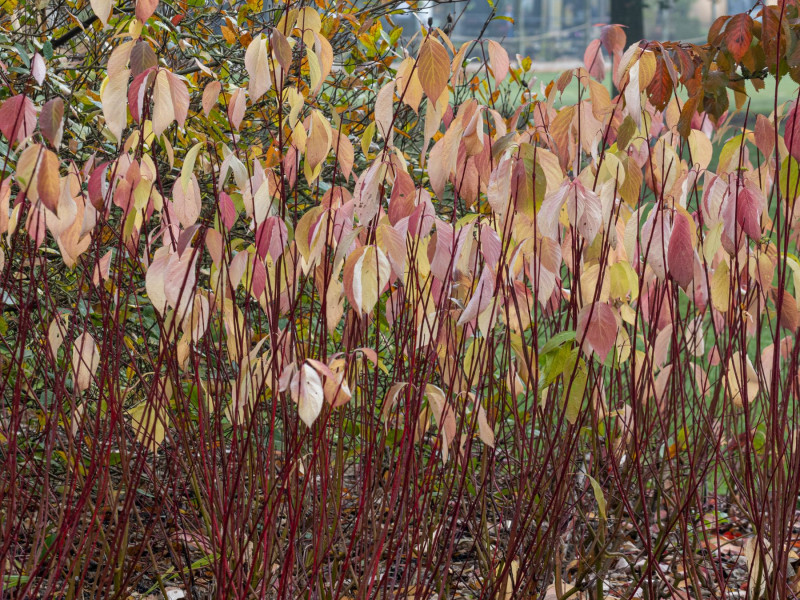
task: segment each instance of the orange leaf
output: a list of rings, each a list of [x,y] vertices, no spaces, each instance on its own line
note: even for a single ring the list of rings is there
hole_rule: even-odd
[[[37,183],[37,190],[42,203],[53,213],[57,212],[60,190],[59,163],[57,156],[51,150],[43,150],[42,156],[39,165]]]
[[[446,49],[438,40],[429,37],[421,47],[417,61],[420,82],[424,91],[430,100],[434,102],[441,96],[448,84],[450,72],[450,62]]]
[[[753,36],[753,20],[748,13],[740,13],[731,18],[726,28],[726,34],[725,39],[727,47],[736,62],[739,62],[749,49]]]
[[[510,64],[507,52],[499,43],[491,39],[488,43],[488,49],[491,67],[497,85],[499,85],[505,78],[508,75]]]

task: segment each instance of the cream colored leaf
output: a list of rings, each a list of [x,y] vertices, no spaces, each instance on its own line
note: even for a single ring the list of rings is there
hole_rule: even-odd
[[[90,386],[92,378],[98,369],[100,361],[100,356],[95,341],[89,333],[85,332],[74,341],[72,351],[72,362],[73,372],[75,379],[75,386],[77,390],[82,391],[86,389]]]

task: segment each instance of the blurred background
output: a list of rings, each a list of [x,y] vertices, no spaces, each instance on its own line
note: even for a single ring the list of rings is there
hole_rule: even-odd
[[[411,38],[420,25],[431,19],[434,25],[446,29],[455,45],[477,38],[483,32],[485,36],[500,41],[512,57],[517,54],[531,56],[535,62],[565,63],[564,67],[582,59],[584,50],[589,41],[600,34],[597,26],[613,22],[628,25],[629,41],[638,38],[705,43],[705,33],[718,16],[748,11],[754,4],[752,0],[499,0],[457,0],[450,2],[436,2],[430,0],[415,4],[401,3],[393,20],[404,28],[404,37]],[[637,26],[637,13],[642,15]],[[641,35],[635,31],[641,27]]]

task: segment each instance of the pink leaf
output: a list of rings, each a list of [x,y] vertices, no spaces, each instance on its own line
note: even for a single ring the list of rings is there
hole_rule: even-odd
[[[761,214],[764,207],[759,194],[748,187],[741,188],[735,200],[736,204],[736,219],[737,223],[751,239],[757,240],[761,238]]]
[[[234,224],[237,218],[237,212],[232,200],[228,194],[222,191],[219,196],[219,209],[221,222],[226,229],[230,229]]]
[[[12,142],[22,142],[33,133],[36,123],[36,114],[34,104],[30,98],[21,94],[12,97],[5,101],[0,108],[0,131]]]
[[[688,216],[682,213],[676,213],[670,238],[668,250],[668,258],[669,272],[681,287],[685,288],[691,283],[694,273],[694,249],[691,237],[691,228]]]
[[[597,302],[592,304],[588,304],[582,308],[578,315],[577,326],[577,340],[584,339],[584,345],[596,353],[601,362],[605,362],[607,355],[614,346],[619,328],[619,320],[615,309],[606,303]]]
[[[135,9],[136,17],[144,24],[154,13],[158,4],[158,0],[136,0],[136,7]]]
[[[458,325],[462,325],[468,323],[474,319],[488,307],[495,293],[495,276],[489,268],[484,268],[481,277],[474,293],[464,310],[458,321]]]
[[[599,81],[603,81],[605,77],[605,63],[601,48],[601,39],[596,39],[591,41],[587,47],[583,57],[585,66],[590,75]]]
[[[784,139],[791,155],[795,160],[800,161],[800,103],[796,102],[788,114],[786,122]]]

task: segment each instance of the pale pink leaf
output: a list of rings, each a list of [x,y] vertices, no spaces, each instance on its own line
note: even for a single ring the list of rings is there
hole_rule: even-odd
[[[605,362],[607,356],[614,346],[619,328],[619,318],[614,308],[607,303],[597,302],[584,306],[578,314],[577,325],[577,340],[584,340],[584,351],[588,349],[592,351],[597,355],[601,362]]]

